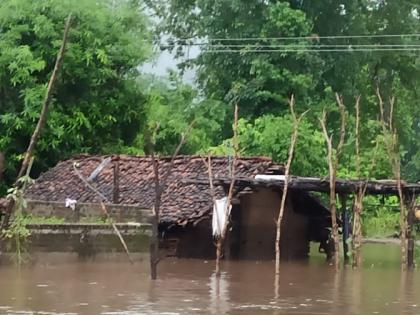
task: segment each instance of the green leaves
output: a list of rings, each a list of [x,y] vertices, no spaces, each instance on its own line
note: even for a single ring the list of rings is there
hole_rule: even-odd
[[[4,0],[0,9],[0,144],[6,155],[8,160],[6,178],[10,183],[14,178],[13,170],[17,164],[13,158],[25,151],[39,115],[47,84],[60,46],[64,22],[69,12],[73,12],[74,19],[69,38],[69,42],[63,64],[54,93],[48,121],[37,150],[38,159],[33,167],[35,173],[75,153],[85,152],[100,153],[104,148],[129,146],[141,130],[145,98],[136,83],[139,67],[150,55],[150,45],[141,40],[149,37],[146,18],[139,12],[136,1],[77,1],[41,0],[37,1],[23,0]]]

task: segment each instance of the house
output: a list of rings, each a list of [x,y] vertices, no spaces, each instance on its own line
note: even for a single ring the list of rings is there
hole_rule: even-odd
[[[66,200],[72,200],[83,209],[79,215],[101,214],[94,208],[102,199],[90,189],[77,173],[81,175],[118,209],[111,214],[118,220],[124,221],[136,220],[136,212],[152,211],[154,201],[154,174],[150,157],[118,155],[112,156],[81,155],[61,162],[40,176],[27,190],[28,210],[36,215],[72,213],[72,209],[63,210]],[[208,258],[214,257],[214,251],[211,222],[212,212],[212,199],[208,183],[208,170],[201,156],[176,156],[162,198],[161,212],[159,226],[162,244],[168,253],[179,257]],[[277,188],[261,187],[255,188],[236,186],[232,202],[231,223],[226,244],[226,257],[233,259],[270,259],[274,258],[275,222],[279,208],[282,190]],[[282,259],[298,259],[308,257],[310,241],[319,242],[324,250],[328,251],[329,229],[331,222],[329,210],[323,206],[321,202],[307,192],[296,190],[290,190],[283,219],[281,246]],[[240,178],[253,178],[259,174],[277,175],[283,173],[283,166],[273,163],[271,159],[262,157],[243,157],[238,160],[235,174]],[[229,172],[232,161],[229,157],[212,157],[213,175],[215,179],[230,176]],[[159,160],[159,174],[164,174],[169,166],[171,158],[162,156]],[[222,185],[217,185],[215,189],[216,197],[221,198],[227,194]],[[206,180],[206,184],[193,183]],[[45,212],[46,207],[51,210]]]

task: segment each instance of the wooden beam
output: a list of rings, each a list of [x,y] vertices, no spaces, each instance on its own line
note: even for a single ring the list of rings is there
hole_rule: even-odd
[[[398,194],[398,189],[395,181],[368,181],[366,184],[366,180],[351,180],[337,179],[336,184],[336,192],[339,194],[354,194],[362,184],[366,185],[366,193],[369,194],[375,195],[379,194],[392,195]],[[288,185],[290,189],[319,192],[329,192],[329,180],[321,178],[291,177]],[[237,177],[235,186],[252,187],[262,187],[283,189],[284,185],[284,180],[280,179],[267,180],[257,179],[246,177]],[[420,184],[415,184],[403,183],[403,191],[409,193],[420,193]],[[220,178],[214,178],[214,185],[225,186],[229,186],[230,178],[226,177]],[[204,178],[202,179],[189,179],[183,180],[184,183],[189,184],[199,184],[208,185],[208,180]]]

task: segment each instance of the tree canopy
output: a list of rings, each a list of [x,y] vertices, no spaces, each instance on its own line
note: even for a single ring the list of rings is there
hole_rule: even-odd
[[[42,102],[60,44],[65,20],[70,11],[74,14],[64,63],[55,89],[47,126],[42,135],[37,150],[36,170],[42,169],[72,154],[86,152],[113,151],[115,147],[128,146],[133,142],[143,121],[145,96],[137,85],[138,68],[150,55],[148,20],[140,11],[138,1],[75,1],[41,0],[37,1],[23,0],[5,0],[0,7],[0,152],[4,152],[6,159],[6,179],[11,178],[21,154],[25,151],[39,115]]]
[[[242,155],[268,155],[278,162],[285,162],[291,128],[287,98],[294,94],[298,113],[310,109],[302,123],[292,170],[295,175],[326,175],[325,146],[318,120],[323,109],[328,111],[328,130],[336,138],[339,130],[339,114],[335,101],[335,92],[342,95],[348,114],[347,139],[339,172],[339,176],[355,176],[354,155],[354,101],[361,94],[361,152],[366,177],[373,154],[378,155],[374,178],[392,177],[392,172],[382,145],[376,150],[376,144],[384,141],[378,121],[379,111],[376,89],[380,88],[385,104],[386,117],[390,114],[389,97],[395,96],[395,125],[398,129],[404,179],[420,180],[420,105],[419,101],[420,59],[419,50],[409,49],[420,43],[419,5],[412,1],[314,1],[160,0],[76,1],[40,0],[3,0],[0,9],[0,154],[5,156],[5,183],[10,183],[37,121],[42,101],[60,43],[65,19],[69,12],[74,14],[67,52],[54,94],[49,119],[36,152],[35,174],[74,154],[83,153],[147,153],[146,136],[159,125],[156,141],[157,154],[171,154],[188,124],[195,122],[181,153],[187,154],[211,152],[229,154],[232,131],[233,104],[238,103],[240,108],[239,137]],[[141,66],[157,53],[152,46],[153,38],[157,38],[162,47],[182,56],[181,71],[189,67],[196,71],[196,81],[193,86],[183,82],[179,74],[172,72],[165,79],[141,74]],[[189,58],[190,47],[200,47],[198,58]]]
[[[372,123],[378,120],[379,109],[375,89],[380,89],[385,100],[392,96],[396,96],[395,121],[399,134],[405,177],[414,180],[420,178],[419,159],[419,148],[420,105],[419,101],[420,59],[418,51],[409,50],[410,45],[419,45],[419,5],[409,1],[364,1],[352,0],[343,2],[331,1],[236,1],[218,0],[164,1],[148,1],[155,13],[161,20],[158,33],[171,37],[164,49],[171,49],[182,55],[192,45],[199,45],[201,52],[198,57],[183,64],[195,68],[197,72],[197,83],[208,98],[219,100],[228,104],[237,98],[241,107],[241,115],[250,122],[249,128],[260,130],[261,121],[271,122],[274,114],[279,119],[288,113],[287,98],[294,94],[301,111],[311,109],[308,119],[313,126],[317,128],[317,119],[324,108],[332,112],[328,124],[334,134],[338,134],[338,114],[335,108],[334,93],[342,94],[350,116],[349,122],[350,140],[354,129],[354,104],[356,96],[362,95],[362,151],[371,151],[376,137],[372,130],[379,131]],[[268,151],[256,141],[257,150],[252,150],[253,154],[268,154],[277,157],[274,147]],[[380,171],[377,176],[391,173],[389,169]],[[282,143],[283,135],[278,135],[278,146]],[[282,146],[284,156],[288,149]],[[347,158],[350,164],[352,152]]]

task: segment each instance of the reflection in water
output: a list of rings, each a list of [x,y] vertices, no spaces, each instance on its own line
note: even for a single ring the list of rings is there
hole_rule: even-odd
[[[137,264],[132,266],[124,262],[107,262],[101,261],[67,264],[59,263],[39,265],[23,268],[20,272],[12,266],[0,266],[0,314],[16,314],[21,311],[31,314],[140,314],[233,314],[336,314],[345,315],[368,314],[420,314],[420,295],[416,294],[420,289],[420,274],[416,272],[401,273],[399,266],[399,247],[373,245],[366,248],[364,266],[359,270],[344,268],[337,273],[321,259],[314,259],[309,263],[282,263],[277,289],[274,282],[274,262],[236,261],[224,262],[222,267],[223,273],[220,279],[214,277],[214,264],[198,260],[163,260],[159,267],[159,279],[155,282],[149,280],[149,271],[147,262]]]
[[[221,276],[218,278],[214,272],[210,277],[209,288],[210,286],[210,302],[209,309],[212,314],[226,314],[229,310],[228,283],[226,279],[226,273],[222,272]]]

